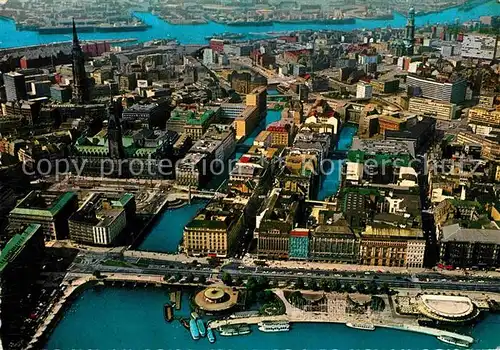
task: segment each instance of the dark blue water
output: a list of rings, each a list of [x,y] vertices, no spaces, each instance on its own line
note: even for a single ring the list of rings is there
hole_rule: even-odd
[[[341,179],[341,173],[343,165],[344,160],[332,160],[324,164],[324,173],[326,174],[323,178],[318,196],[318,200],[323,200],[327,197],[334,195],[338,191]],[[350,149],[352,142],[353,138],[357,131],[357,127],[349,124],[342,128],[341,132],[339,136],[338,144],[336,149],[339,151],[346,151]]]
[[[187,205],[179,209],[167,210],[162,214],[158,221],[153,227],[151,231],[144,240],[139,247],[139,250],[166,253],[177,253],[178,246],[182,239],[184,227],[196,214],[196,213],[208,203],[205,201],[194,201],[191,205]]]
[[[371,29],[381,27],[404,27],[406,18],[396,13],[393,20],[358,20],[353,24],[316,24],[312,23],[296,24],[281,24],[277,23],[270,26],[261,26],[233,27],[211,22],[203,25],[172,25],[149,13],[138,13],[135,15],[151,26],[148,30],[136,32],[100,33],[81,33],[80,37],[84,40],[99,39],[114,39],[137,38],[140,42],[163,38],[176,38],[182,43],[194,43],[201,44],[206,42],[205,36],[227,32],[237,32],[250,35],[249,38],[262,36],[250,34],[251,33],[263,33],[271,31],[286,31],[311,29],[315,30],[328,29],[334,30]],[[44,44],[46,43],[72,40],[69,34],[42,35],[34,31],[17,31],[13,20],[5,19],[0,19],[0,48],[16,47],[20,46]],[[441,12],[416,17],[416,26],[428,24],[464,22],[473,19],[479,19],[480,16],[500,14],[500,6],[495,0],[466,11],[461,11],[457,8],[452,8]]]
[[[165,323],[163,316],[163,305],[168,299],[167,293],[160,288],[152,289],[137,288],[133,289],[106,288],[99,291],[92,289],[85,291],[74,303],[57,326],[50,338],[46,347],[51,350],[56,349],[130,349],[134,350],[149,349],[319,349],[421,349],[450,348],[431,336],[408,332],[383,329],[369,332],[351,329],[341,324],[293,324],[290,332],[276,333],[262,333],[254,327],[251,335],[235,337],[224,337],[218,336],[215,345],[210,345],[206,337],[194,342],[188,332],[179,322]],[[500,346],[500,315],[488,317],[473,329],[472,335],[476,340],[474,349],[494,349]],[[188,296],[184,295],[182,311],[175,311],[175,316],[189,316]]]
[[[199,210],[205,206],[208,202],[204,201],[195,201],[192,205],[188,205],[178,209],[168,210],[163,213],[158,221],[153,227],[151,231],[140,245],[138,249],[144,251],[168,253],[176,253],[179,244],[182,238],[184,227],[196,214]],[[245,145],[252,146],[255,138],[266,126],[275,121],[280,120],[281,116],[281,111],[275,111],[269,110],[266,116],[256,128],[253,132],[244,142]],[[214,178],[214,184],[209,184],[207,187],[217,189],[221,182],[227,179],[228,173],[227,172],[219,176]],[[242,152],[236,152],[233,157],[238,160],[243,154]]]

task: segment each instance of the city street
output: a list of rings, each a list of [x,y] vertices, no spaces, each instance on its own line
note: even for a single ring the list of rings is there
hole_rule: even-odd
[[[195,277],[203,275],[208,278],[221,278],[223,273],[228,273],[234,278],[239,277],[244,280],[251,276],[258,277],[262,276],[278,282],[282,281],[293,282],[300,278],[305,280],[316,279],[337,280],[342,283],[347,283],[354,286],[358,283],[369,283],[373,281],[378,285],[385,283],[390,287],[399,288],[439,289],[500,292],[500,278],[497,273],[491,273],[490,277],[478,275],[448,275],[436,272],[422,272],[417,274],[405,273],[359,271],[339,271],[304,268],[297,269],[273,267],[253,267],[242,265],[238,263],[230,263],[221,267],[212,267],[206,264],[171,261],[165,261],[128,258],[124,258],[122,262],[129,266],[111,266],[105,263],[107,256],[93,253],[89,255],[81,254],[77,257],[78,261],[72,264],[69,271],[73,273],[92,273],[97,270],[103,273],[130,273],[139,274],[172,275],[179,274],[184,277],[191,273]]]

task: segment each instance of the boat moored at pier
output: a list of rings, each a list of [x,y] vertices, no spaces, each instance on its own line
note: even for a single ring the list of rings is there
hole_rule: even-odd
[[[454,345],[462,347],[468,347],[472,344],[468,342],[467,341],[454,338],[453,337],[445,336],[441,335],[443,336],[438,336],[437,339],[445,343]]]
[[[190,331],[193,340],[198,340],[200,337],[200,335],[198,327],[195,319],[191,319],[189,323]]]
[[[289,331],[290,329],[290,323],[287,321],[260,321],[258,325],[258,329],[263,332],[280,332]]]
[[[207,337],[210,343],[215,343],[215,335],[214,331],[210,328],[208,328],[207,331]]]
[[[351,328],[363,330],[373,331],[376,329],[374,325],[373,324],[365,323],[355,323],[349,322],[345,324],[347,325],[346,326]]]
[[[245,335],[251,333],[251,331],[250,327],[246,324],[242,324],[238,325],[224,325],[219,327],[218,329],[220,333],[221,336],[230,336]]]
[[[196,319],[196,323],[201,337],[205,337],[206,335],[207,334],[205,325],[202,319],[201,318],[197,318],[199,319]]]

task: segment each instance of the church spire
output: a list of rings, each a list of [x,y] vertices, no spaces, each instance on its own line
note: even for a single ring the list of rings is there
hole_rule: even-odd
[[[76,26],[74,18],[72,20],[72,24],[73,42],[73,46],[79,46],[79,41],[76,29]]]
[[[75,22],[73,17],[72,25],[73,23],[73,35],[72,58],[72,65],[74,86],[73,87],[73,96],[76,103],[83,104],[89,101],[90,97],[89,88],[85,70],[85,59],[84,54],[80,45],[76,28]]]

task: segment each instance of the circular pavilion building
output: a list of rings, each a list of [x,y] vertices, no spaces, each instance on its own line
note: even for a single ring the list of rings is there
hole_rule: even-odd
[[[216,312],[225,311],[231,308],[237,304],[239,292],[229,287],[223,286],[212,286],[214,287],[209,287],[197,293],[195,297],[195,302],[198,307],[203,310],[207,312]]]
[[[447,323],[462,323],[470,321],[474,319],[479,315],[479,311],[475,304],[468,297],[460,296],[428,295],[420,295],[417,306],[419,312],[423,315],[434,320]]]

